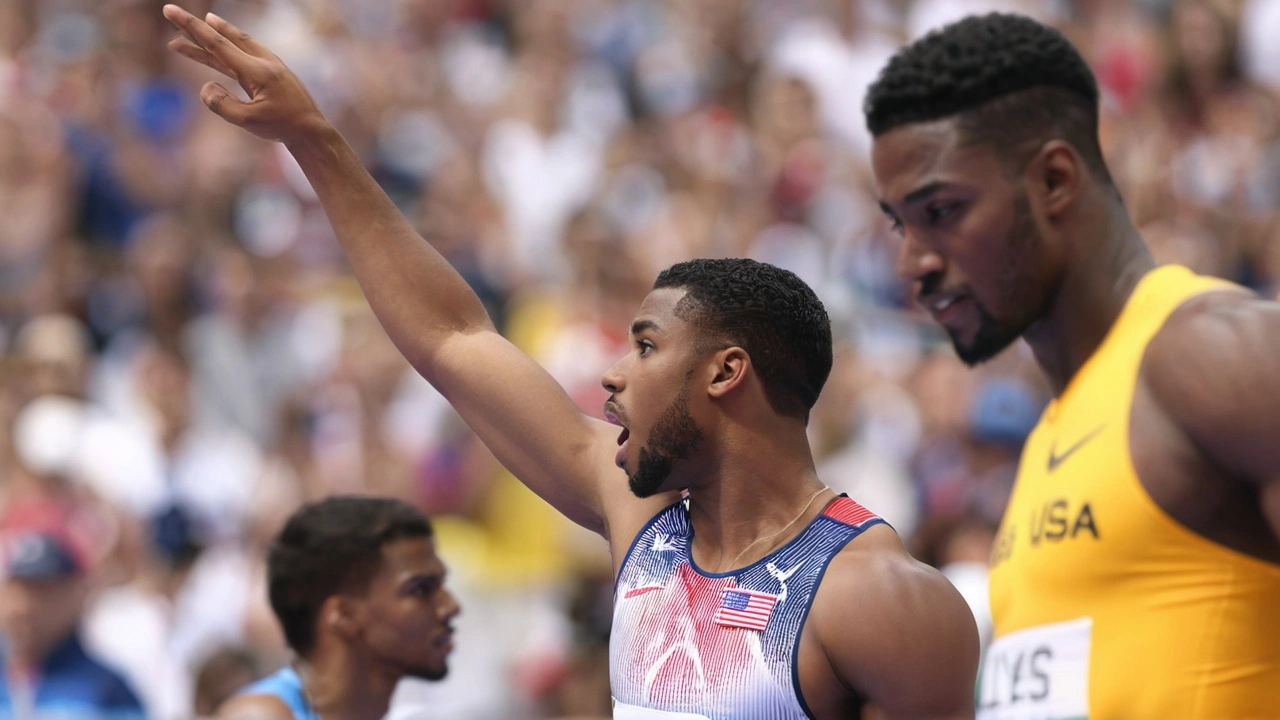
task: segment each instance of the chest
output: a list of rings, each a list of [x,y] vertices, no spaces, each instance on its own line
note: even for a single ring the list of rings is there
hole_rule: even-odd
[[[1073,406],[1049,409],[1024,447],[1015,484],[994,543],[991,558],[993,595],[1014,584],[1024,595],[1028,590],[1061,595],[1096,591],[1098,584],[1121,581],[1132,552],[1139,551],[1150,528],[1142,504],[1150,501],[1143,497],[1130,452],[1129,401],[1097,393],[1077,398]]]
[[[822,532],[808,532],[779,552],[745,569],[724,575],[706,573],[697,568],[688,551],[692,536],[679,532],[651,531],[640,536],[618,578],[610,646],[611,685],[617,704],[674,712],[692,712],[697,717],[806,717],[799,685],[807,655],[802,647],[805,624],[827,562],[840,545]]]

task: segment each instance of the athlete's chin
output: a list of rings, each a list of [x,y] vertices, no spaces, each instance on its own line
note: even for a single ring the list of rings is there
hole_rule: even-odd
[[[632,493],[638,498],[642,499],[654,496],[662,491],[662,483],[660,478],[656,483],[650,478],[643,477],[638,474],[629,475],[629,487]]]
[[[958,358],[967,366],[971,368],[991,360],[1004,351],[1018,339],[1019,333],[990,333],[979,331],[970,339],[962,339],[953,334],[951,336],[952,344]]]
[[[448,674],[448,665],[443,661],[437,664],[412,668],[404,674],[408,677],[429,681],[436,681],[444,679]]]

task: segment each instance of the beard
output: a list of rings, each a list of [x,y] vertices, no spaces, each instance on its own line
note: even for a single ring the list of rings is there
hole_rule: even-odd
[[[972,340],[965,342],[948,331],[956,354],[967,366],[972,367],[995,357],[1021,337],[1041,313],[1043,301],[1029,302],[1039,294],[1042,298],[1048,296],[1040,286],[1033,272],[1035,252],[1041,244],[1041,237],[1032,216],[1027,196],[1023,192],[1015,202],[1015,217],[1003,244],[1006,261],[999,275],[999,287],[1005,288],[1005,307],[1022,309],[1018,317],[998,318],[975,298],[973,300],[980,318],[978,328]]]
[[[981,318],[978,330],[972,340],[966,343],[951,334],[952,345],[959,359],[968,367],[973,367],[995,357],[1012,344],[1020,337],[1025,328],[1000,322],[983,306],[975,301],[975,305]]]
[[[659,492],[663,484],[669,477],[676,461],[688,458],[700,445],[703,439],[703,434],[688,411],[686,390],[664,411],[655,424],[650,434],[649,443],[639,449],[639,465],[637,471],[629,477],[629,486],[634,495],[640,498],[650,497]]]
[[[428,681],[436,681],[444,679],[448,673],[448,669],[447,665],[442,665],[438,666],[417,666],[405,669],[404,676]]]

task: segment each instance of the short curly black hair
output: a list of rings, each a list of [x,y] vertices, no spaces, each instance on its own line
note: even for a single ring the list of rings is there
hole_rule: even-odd
[[[818,295],[792,271],[748,259],[700,259],[679,263],[661,272],[655,281],[654,288],[684,288],[687,294],[676,304],[675,315],[699,327],[699,337],[707,343],[739,345],[751,359],[771,406],[778,414],[806,419],[830,373],[833,361],[832,338],[830,319]]]
[[[1053,138],[1065,139],[1080,153],[1092,171],[1109,180],[1097,136],[1099,91],[1093,71],[1071,42],[1055,29],[1026,16],[1001,13],[970,16],[932,32],[898,51],[886,64],[864,98],[864,115],[873,138],[905,125],[955,118],[968,143],[990,143],[1004,151],[1029,149]]]
[[[267,557],[267,584],[269,602],[282,627],[287,643],[299,655],[305,657],[312,651],[316,638],[316,621],[320,608],[328,597],[344,592],[363,592],[381,565],[383,545],[405,538],[432,538],[433,532],[428,518],[415,507],[396,499],[358,496],[333,496],[302,506],[291,516],[272,542]]]

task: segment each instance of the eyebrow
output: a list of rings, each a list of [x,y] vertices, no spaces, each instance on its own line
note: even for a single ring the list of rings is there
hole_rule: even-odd
[[[934,181],[927,184],[908,193],[904,198],[904,204],[909,205],[916,204],[927,199],[936,193],[948,187],[949,183],[938,181]],[[893,216],[894,214],[889,205],[883,199],[879,203],[882,211],[887,215]]]
[[[445,578],[445,573],[416,573],[401,580],[398,587],[404,588],[421,583],[427,583],[438,582],[443,585]]]
[[[637,335],[646,330],[652,330],[659,333],[663,333],[662,328],[655,322],[651,320],[636,320],[631,324],[630,333],[633,335]]]

